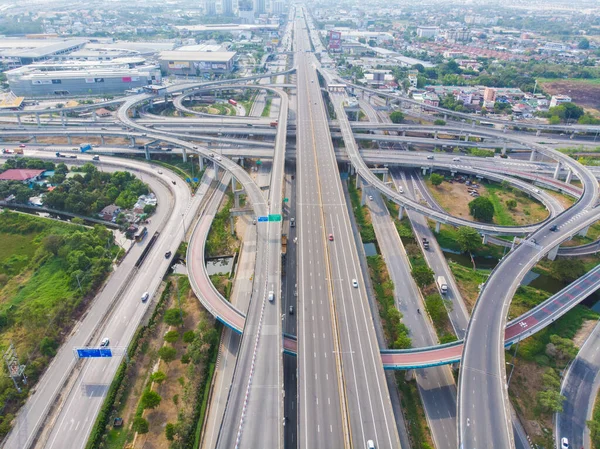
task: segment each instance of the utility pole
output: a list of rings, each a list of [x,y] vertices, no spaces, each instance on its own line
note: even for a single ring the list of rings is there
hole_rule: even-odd
[[[17,353],[15,348],[12,341],[3,356],[8,370],[9,376],[12,380],[17,391],[21,394],[22,390],[17,383],[17,378],[22,377],[23,384],[27,385],[27,379],[24,372],[26,365],[19,365]]]

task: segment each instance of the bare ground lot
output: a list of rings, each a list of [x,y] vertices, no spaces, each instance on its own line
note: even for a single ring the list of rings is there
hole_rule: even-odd
[[[551,80],[542,82],[542,88],[548,93],[552,95],[563,94],[570,96],[573,102],[596,115],[600,114],[600,82],[597,80]]]

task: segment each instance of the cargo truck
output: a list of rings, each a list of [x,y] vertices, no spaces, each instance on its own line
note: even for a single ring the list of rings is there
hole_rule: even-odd
[[[437,285],[439,290],[442,295],[446,294],[448,290],[447,284],[445,278],[442,276],[438,276],[437,279]]]
[[[80,147],[80,151],[83,153],[92,149],[92,145],[89,143],[81,143],[79,149]]]

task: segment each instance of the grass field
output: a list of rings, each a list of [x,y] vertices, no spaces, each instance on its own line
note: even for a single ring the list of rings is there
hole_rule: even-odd
[[[0,382],[0,439],[9,429],[11,415],[17,411],[26,397],[27,390],[35,385],[37,379],[55,354],[58,347],[77,317],[84,312],[87,301],[91,299],[110,271],[118,249],[112,245],[113,237],[111,232],[100,226],[92,229],[29,215],[5,211],[0,214],[0,339],[0,351],[4,352],[11,341],[20,355],[27,355],[28,362],[25,372],[29,380],[23,395],[16,395],[11,382]]]

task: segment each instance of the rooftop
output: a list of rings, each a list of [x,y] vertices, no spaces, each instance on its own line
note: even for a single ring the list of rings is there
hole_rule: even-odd
[[[41,175],[45,170],[35,169],[10,169],[0,174],[0,180],[17,181],[25,181],[36,177]]]
[[[164,51],[160,53],[159,60],[164,60],[197,61],[220,62],[228,61],[234,58],[237,52],[207,52],[185,51]]]

